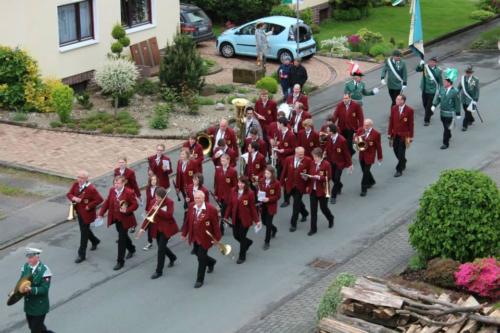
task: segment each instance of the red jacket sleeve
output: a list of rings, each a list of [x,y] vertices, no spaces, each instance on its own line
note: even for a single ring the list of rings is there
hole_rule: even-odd
[[[131,214],[138,208],[138,203],[134,193],[132,192],[128,192],[131,193],[127,195],[129,195],[130,202],[131,202],[129,206],[127,207],[126,212],[126,213]]]
[[[257,213],[257,211],[255,203],[255,195],[253,191],[251,190],[249,190],[249,204],[251,208],[251,211],[253,222],[256,223],[260,221],[260,219]]]
[[[414,110],[411,108],[409,108],[410,112],[409,133],[410,137],[413,138],[414,136]]]
[[[381,135],[379,134],[377,138],[377,156],[378,160],[384,159],[383,158],[381,142]]]
[[[89,210],[95,209],[97,206],[103,202],[103,198],[94,186],[93,186],[90,188],[92,192],[91,195],[92,199],[88,202],[87,206]]]
[[[393,137],[393,130],[394,132],[393,123],[394,112],[393,111],[394,107],[391,108],[391,109],[389,121],[388,128],[388,136]]]
[[[217,210],[213,207],[211,205],[211,219],[212,219],[210,224],[211,230],[211,232],[215,239],[219,242],[222,237],[221,232],[219,224],[219,220]]]
[[[72,201],[73,197],[77,196],[75,195],[76,191],[77,182],[74,182],[71,187],[69,191],[66,195],[67,198],[71,201]]]

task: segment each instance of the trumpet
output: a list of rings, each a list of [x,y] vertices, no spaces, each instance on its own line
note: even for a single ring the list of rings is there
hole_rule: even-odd
[[[230,245],[229,244],[225,244],[216,240],[214,236],[207,230],[206,231],[206,232],[212,240],[213,244],[217,246],[220,252],[225,256],[229,255],[230,254],[232,249]]]
[[[67,220],[70,221],[75,219],[75,204],[73,203],[71,203],[69,208],[69,212],[68,215]]]

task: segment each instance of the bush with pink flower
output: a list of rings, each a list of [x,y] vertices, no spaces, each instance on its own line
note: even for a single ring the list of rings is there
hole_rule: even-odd
[[[457,286],[463,287],[469,291],[477,294],[481,296],[496,299],[500,298],[500,262],[493,258],[485,258],[481,259],[477,259],[471,263],[466,263],[461,265],[455,275],[455,281]]]

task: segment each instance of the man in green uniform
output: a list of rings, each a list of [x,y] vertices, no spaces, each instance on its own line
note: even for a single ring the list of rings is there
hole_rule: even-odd
[[[357,71],[351,73],[353,79],[346,82],[344,90],[344,94],[349,94],[354,101],[360,105],[363,104],[362,100],[363,96],[371,96],[377,94],[379,91],[379,89],[375,87],[373,90],[369,91],[366,90],[364,81],[362,82],[363,73],[358,69]]]
[[[459,91],[461,91],[461,100],[465,114],[462,127],[462,131],[467,131],[468,126],[474,122],[473,112],[476,112],[478,103],[480,90],[479,83],[479,79],[472,75],[474,71],[472,65],[468,65],[465,71],[465,75],[462,77],[458,87]]]
[[[405,62],[401,58],[401,53],[399,50],[395,50],[392,57],[386,59],[381,75],[381,84],[384,85],[387,83],[389,94],[391,98],[392,103],[391,107],[395,105],[396,98],[407,86],[407,70]],[[387,77],[387,82],[386,79],[386,75]]]
[[[456,116],[457,120],[461,120],[460,111],[460,104],[459,91],[452,85],[458,76],[458,70],[454,68],[447,68],[445,74],[444,87],[441,87],[433,102],[432,111],[436,110],[436,106],[440,105],[440,114],[444,129],[443,138],[443,145],[439,148],[446,149],[449,147],[449,141],[451,137],[451,130],[454,125],[454,117]]]
[[[437,57],[432,57],[426,65],[425,60],[421,60],[420,64],[416,67],[416,71],[423,73],[420,84],[420,88],[422,92],[422,101],[425,112],[424,119],[424,126],[429,126],[431,117],[434,114],[431,110],[433,101],[436,94],[443,85],[442,75],[442,71],[437,65]]]
[[[31,333],[38,333],[53,332],[46,329],[44,322],[46,314],[49,312],[49,299],[48,295],[49,291],[52,274],[49,268],[41,262],[39,256],[42,251],[35,248],[27,248],[26,253],[27,261],[22,268],[21,278],[24,277],[31,276],[31,286],[27,286],[22,292],[26,293],[24,300],[24,308],[28,325]]]

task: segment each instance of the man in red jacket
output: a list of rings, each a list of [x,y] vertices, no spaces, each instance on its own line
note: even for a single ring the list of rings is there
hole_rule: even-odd
[[[303,121],[307,119],[311,119],[311,115],[304,109],[304,105],[302,103],[298,102],[294,104],[294,109],[292,113],[292,116],[290,121],[291,127],[294,133],[297,134],[304,128],[303,125]]]
[[[148,172],[149,176],[156,175],[158,182],[158,186],[168,189],[170,185],[169,176],[173,170],[171,162],[168,156],[165,155],[165,145],[159,143],[156,148],[157,154],[148,157]]]
[[[263,88],[260,92],[260,98],[256,101],[255,106],[255,114],[263,130],[264,135],[263,139],[265,139],[268,132],[268,126],[273,122],[277,121],[277,103],[273,100],[269,98],[268,91]]]
[[[287,157],[284,162],[283,171],[281,175],[280,182],[284,188],[284,192],[290,194],[293,199],[293,208],[291,222],[290,232],[296,231],[298,217],[300,213],[302,216],[301,222],[305,222],[309,214],[302,200],[303,195],[307,193],[309,184],[308,178],[303,176],[302,174],[308,174],[310,168],[311,158],[305,157],[304,148],[298,146],[295,150],[295,155]]]
[[[220,140],[216,143],[217,147],[213,150],[212,161],[213,162],[215,167],[220,166],[221,164],[220,158],[223,154],[227,154],[230,158],[230,166],[235,167],[237,162],[238,156],[238,152],[233,150],[232,148],[227,145],[225,139],[218,139]]]
[[[248,158],[245,170],[245,174],[253,185],[263,176],[263,173],[267,165],[265,158],[259,151],[260,146],[258,142],[253,142],[248,145]]]
[[[224,216],[226,209],[230,199],[230,195],[233,188],[236,187],[238,178],[237,172],[234,167],[230,166],[230,158],[228,154],[223,154],[220,158],[221,165],[215,167],[214,182],[214,192],[216,198],[220,205],[221,216]],[[224,235],[224,223],[220,223],[221,230],[221,234]]]
[[[194,203],[190,205],[187,213],[188,215],[187,221],[182,228],[182,240],[189,240],[189,244],[194,243],[195,253],[198,258],[198,263],[197,278],[194,287],[198,288],[202,287],[204,282],[205,272],[212,273],[217,261],[208,255],[208,251],[212,246],[214,239],[219,242],[221,238],[218,213],[216,208],[209,203],[205,203],[205,196],[203,192],[199,191],[194,194]]]
[[[352,100],[350,94],[343,94],[343,100],[337,106],[333,114],[332,119],[333,123],[337,125],[339,131],[346,140],[352,156],[355,152],[352,144],[353,142],[353,136],[355,132],[359,129],[363,127],[364,122],[364,118],[363,111],[360,105],[353,101]]]
[[[298,102],[302,103],[303,106],[305,111],[308,111],[309,107],[308,106],[308,96],[304,95],[301,91],[301,87],[300,84],[296,84],[293,86],[293,90],[291,94],[289,94],[287,98],[286,103],[290,105],[294,105]]]
[[[107,211],[108,213],[107,224],[108,226],[115,224],[119,236],[118,243],[118,248],[117,263],[113,269],[118,270],[122,268],[124,263],[126,249],[128,251],[126,259],[132,258],[132,257],[136,250],[127,232],[128,229],[135,227],[137,223],[134,214],[134,212],[138,207],[137,199],[133,191],[125,186],[125,178],[122,176],[116,176],[114,180],[114,185],[109,191],[108,196],[104,202],[98,214],[98,217],[102,218]]]
[[[251,128],[249,132],[249,137],[246,138],[242,147],[242,153],[248,152],[247,151],[247,149],[249,145],[253,142],[257,142],[259,145],[259,151],[265,158],[267,155],[267,145],[265,141],[261,138],[259,137],[258,130],[255,128]]]
[[[388,132],[389,141],[393,148],[395,154],[398,160],[394,177],[400,177],[405,169],[406,167],[406,150],[413,140],[414,130],[414,110],[406,104],[406,95],[401,94],[396,97],[396,105],[391,108],[391,113],[389,121]]]
[[[221,119],[219,125],[220,126],[215,126],[208,129],[207,133],[211,138],[214,144],[212,149],[215,149],[215,144],[219,142],[220,139],[224,139],[227,145],[233,149],[237,154],[239,151],[239,147],[238,147],[236,135],[233,129],[228,126],[228,121],[225,119]]]
[[[189,151],[190,155],[190,159],[194,161],[198,167],[198,171],[199,173],[203,173],[203,163],[204,159],[203,148],[197,141],[197,137],[196,134],[191,134],[188,139],[183,145],[183,148],[187,148]]]
[[[303,129],[298,132],[297,139],[297,144],[305,149],[305,156],[312,158],[312,150],[320,145],[318,132],[315,131],[312,119],[305,119],[302,123]]]
[[[354,137],[360,137],[366,142],[366,149],[359,154],[360,164],[363,174],[361,185],[361,195],[362,197],[366,196],[367,190],[372,187],[376,183],[371,172],[371,167],[375,162],[376,156],[380,165],[383,159],[381,143],[381,134],[373,128],[373,121],[370,119],[365,119],[363,128],[359,129]]]
[[[346,140],[338,131],[336,124],[330,124],[328,127],[328,131],[329,135],[325,144],[326,157],[332,167],[332,174],[333,186],[331,193],[330,203],[335,204],[336,202],[337,195],[341,193],[343,185],[341,181],[342,170],[348,167],[351,174],[353,169],[351,154]]]
[[[96,207],[103,202],[103,199],[92,183],[90,183],[87,171],[82,170],[78,172],[77,179],[72,186],[67,194],[67,197],[74,206],[76,212],[80,230],[80,245],[78,251],[78,256],[75,261],[75,263],[80,263],[86,259],[86,251],[88,241],[92,243],[91,251],[96,250],[100,241],[94,234],[90,228],[90,224],[96,220]]]
[[[277,133],[276,140],[272,145],[277,157],[277,163],[276,167],[277,171],[277,177],[281,178],[283,168],[286,158],[293,155],[295,150],[296,144],[296,138],[292,131],[287,124],[289,124],[287,118],[281,117],[278,121],[280,131]],[[290,194],[285,191],[284,196],[284,201],[279,207],[287,207],[289,204]]]

